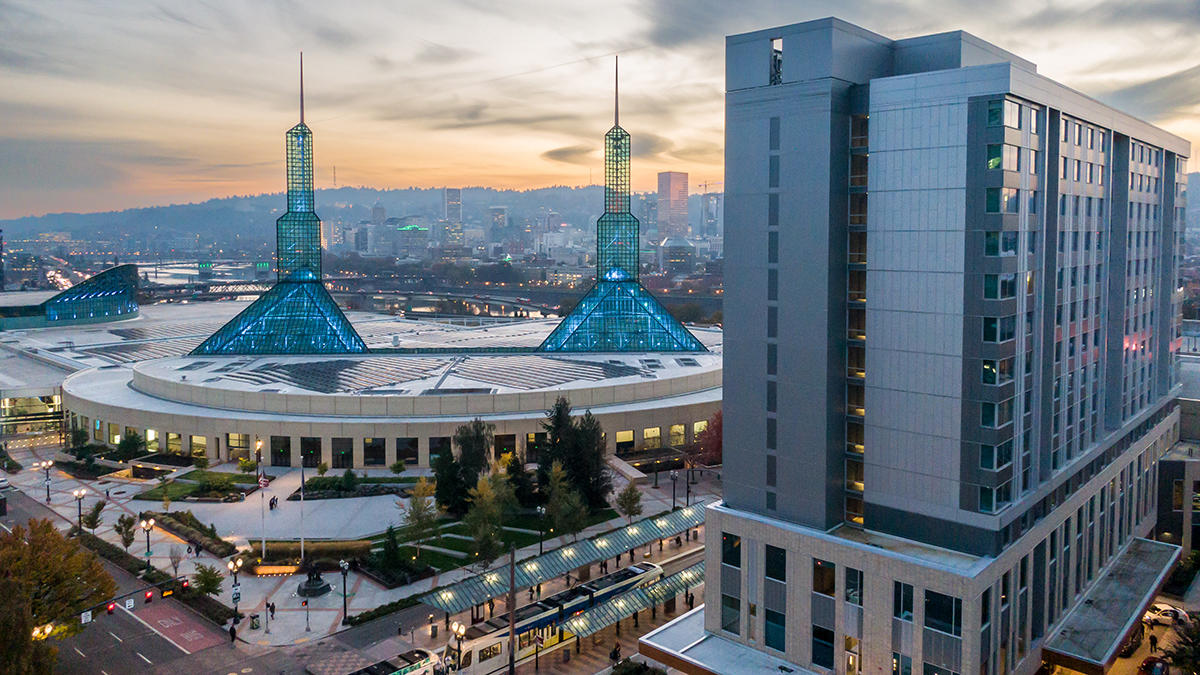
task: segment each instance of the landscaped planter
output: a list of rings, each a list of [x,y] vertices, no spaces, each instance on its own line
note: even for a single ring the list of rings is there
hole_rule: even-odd
[[[304,497],[307,500],[332,499],[389,495],[409,496],[413,484],[370,483],[357,486],[356,490],[352,492],[337,490],[306,490]],[[296,501],[300,499],[300,493],[298,489],[286,498],[290,501]]]

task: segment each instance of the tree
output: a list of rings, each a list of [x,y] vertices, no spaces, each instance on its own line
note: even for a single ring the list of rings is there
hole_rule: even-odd
[[[144,454],[146,448],[144,439],[137,433],[133,432],[122,438],[118,443],[117,448],[120,456],[130,458]]]
[[[18,580],[8,575],[2,575],[0,579],[0,597],[5,597],[5,611],[0,612],[0,654],[4,655],[7,672],[24,675],[28,674],[49,675],[53,672],[57,650],[47,640],[33,640],[31,636],[35,625],[30,613],[30,601]]]
[[[1200,672],[1200,621],[1193,620],[1175,629],[1176,637],[1164,650],[1163,657],[1174,666],[1186,674]]]
[[[503,544],[499,535],[502,507],[498,496],[494,490],[492,482],[487,475],[478,477],[475,487],[469,490],[470,506],[463,521],[474,540],[472,550],[478,564],[485,567],[503,551]]]
[[[494,441],[494,424],[487,423],[477,418],[466,424],[462,425],[457,428],[453,437],[453,441],[459,450],[458,459],[465,484],[470,485],[475,483],[479,475],[487,468],[490,451]]]
[[[89,440],[88,431],[84,429],[74,429],[71,433],[70,439],[71,447],[76,448],[82,446],[88,443]]]
[[[548,500],[546,506],[546,517],[553,529],[560,534],[576,534],[585,525],[587,512],[583,500],[571,486],[565,470],[560,463],[556,462],[550,466],[548,482]]]
[[[221,587],[224,577],[216,567],[201,563],[197,563],[193,578],[193,587],[200,593],[206,596],[212,596],[221,592]]]
[[[119,536],[124,549],[128,552],[129,547],[133,544],[136,534],[135,528],[136,524],[136,520],[132,515],[126,514],[122,514],[115,525],[114,530]]]
[[[539,451],[539,482],[545,486],[552,465],[555,461],[565,464],[565,460],[573,439],[575,429],[571,414],[571,408],[568,400],[564,397],[558,397],[554,405],[546,414],[546,419],[542,421],[541,425],[546,434],[546,440]]]
[[[616,502],[617,510],[628,519],[629,523],[632,524],[633,518],[643,513],[642,500],[642,495],[633,482],[631,482],[616,496]]]
[[[583,499],[587,507],[593,511],[606,507],[609,494],[612,490],[612,478],[605,459],[606,445],[603,430],[599,422],[588,410],[579,420],[574,433],[574,442],[566,468],[575,488]]]
[[[102,520],[101,513],[107,502],[103,499],[93,504],[89,511],[82,516],[81,521],[83,526],[91,530],[94,535]]]
[[[209,465],[209,460],[207,456],[203,455],[197,455],[193,457],[193,466],[198,469],[207,469]]]
[[[723,460],[722,455],[723,421],[722,410],[717,410],[708,421],[706,427],[695,439],[695,443],[700,449],[699,461],[708,466],[720,465]]]
[[[167,486],[164,485],[162,492],[162,504],[164,513],[169,513],[169,508],[172,501]]]
[[[169,551],[169,560],[172,567],[174,576],[178,576],[178,570],[183,558],[183,552],[177,544],[171,544]]]
[[[328,472],[329,468],[328,464],[325,462],[320,462],[317,467],[318,476],[324,476],[326,472]]]
[[[9,532],[0,532],[0,579],[3,583],[5,609],[0,614],[0,624],[14,624],[26,629],[18,635],[5,634],[0,640],[6,663],[12,664],[14,654],[24,659],[53,659],[53,651],[46,645],[31,645],[32,628],[49,624],[53,626],[51,635],[58,639],[81,632],[80,613],[111,598],[116,593],[116,585],[95,554],[81,546],[77,539],[68,539],[47,520],[35,519],[28,522],[28,528],[18,524]],[[26,672],[47,672],[34,669]]]
[[[447,512],[459,518],[466,512],[466,486],[463,480],[461,467],[450,452],[443,451],[436,456],[433,465],[435,480],[435,492],[437,504]]]
[[[389,468],[393,474],[399,475],[405,471],[407,467],[404,462],[402,460],[392,463]]]
[[[396,505],[404,511],[404,522],[407,539],[415,545],[419,556],[422,540],[436,537],[439,533],[438,521],[440,516],[440,511],[435,501],[436,483],[432,483],[421,477],[412,489],[407,506],[401,500],[397,500]]]
[[[537,505],[539,501],[535,488],[532,475],[525,468],[525,464],[516,453],[505,453],[501,458],[500,463],[504,468],[504,472],[515,499],[520,506],[527,508],[531,508]]]
[[[255,462],[246,457],[242,457],[237,459],[239,471],[245,474],[249,474],[257,469]]]
[[[387,569],[392,569],[400,565],[400,554],[399,545],[395,529],[392,525],[389,525],[386,531],[383,546],[382,556],[384,564]]]
[[[359,481],[358,477],[353,470],[348,468],[342,476],[339,489],[345,492],[355,492],[358,486]]]

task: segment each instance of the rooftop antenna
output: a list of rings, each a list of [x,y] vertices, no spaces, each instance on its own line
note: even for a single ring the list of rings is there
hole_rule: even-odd
[[[304,98],[303,75],[303,52],[300,51],[300,117],[300,123],[304,124]]]
[[[614,55],[614,126],[619,126],[619,55]]]

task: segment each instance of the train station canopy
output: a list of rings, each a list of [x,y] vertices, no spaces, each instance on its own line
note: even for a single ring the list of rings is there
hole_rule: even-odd
[[[539,556],[516,563],[514,575],[516,588],[526,588],[566,574],[585,565],[593,564],[658,540],[670,537],[703,523],[706,502],[698,501],[690,506],[665,514],[642,520],[607,533],[567,545]],[[430,592],[421,598],[424,603],[451,614],[458,613],[509,593],[509,566],[507,564]]]
[[[630,590],[591,608],[567,620],[563,628],[581,638],[589,636],[639,611],[660,605],[671,597],[675,597],[704,580],[705,563],[701,562],[647,586]]]

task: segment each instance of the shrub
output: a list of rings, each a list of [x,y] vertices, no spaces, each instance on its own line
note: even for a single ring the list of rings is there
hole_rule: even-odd
[[[256,467],[255,463],[251,460],[247,458],[238,458],[238,463],[239,471],[247,474],[255,471]]]
[[[346,620],[348,625],[355,626],[389,614],[398,611],[420,604],[420,600],[415,597],[408,597],[389,603],[382,605],[357,615],[349,616]]]
[[[232,476],[216,472],[207,472],[201,476],[199,483],[200,487],[199,492],[216,496],[227,494],[234,489],[234,484]]]
[[[346,492],[354,492],[358,486],[358,477],[352,469],[347,469],[340,480],[341,484],[339,489]]]
[[[219,557],[228,557],[237,552],[236,546],[219,538],[213,526],[204,527],[188,510],[169,514],[165,513],[146,512],[145,516],[153,517],[157,525],[188,542],[198,542],[206,549]]]
[[[199,469],[207,469],[209,465],[209,460],[207,456],[202,455],[194,456],[192,460],[193,466]]]
[[[611,671],[612,675],[666,675],[666,671],[659,668],[652,667],[642,663],[636,662],[629,658],[626,658],[613,667]]]
[[[340,559],[359,559],[364,558],[368,555],[373,544],[372,540],[347,540],[343,541],[306,541],[305,546],[305,555],[312,559],[332,559],[336,566],[336,561]],[[267,560],[282,560],[300,558],[300,546],[298,542],[275,542],[267,541]]]

